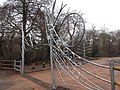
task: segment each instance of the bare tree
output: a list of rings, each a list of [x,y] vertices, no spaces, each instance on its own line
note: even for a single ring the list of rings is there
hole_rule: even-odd
[[[19,41],[18,45],[19,43],[20,45],[21,40],[22,39],[18,40],[17,39],[21,38],[21,32],[23,28],[23,30],[25,35],[25,39],[27,44],[26,43],[26,48],[27,50],[29,46],[28,45],[32,46],[32,44],[37,45],[38,44],[44,43],[46,42],[45,37],[45,22],[44,13],[41,9],[41,7],[48,6],[51,2],[51,0],[40,0],[42,1],[36,0],[8,0],[1,9],[0,9],[2,13],[1,14],[2,19],[1,23],[0,23],[2,27],[1,32],[2,33],[0,38],[2,42],[3,35],[5,38],[6,36],[5,42],[4,44],[8,43],[9,40],[10,45],[7,46],[8,45],[2,45],[2,43],[0,44],[1,48],[0,50],[2,50],[2,46],[6,46],[4,48],[6,48],[9,46],[9,51],[7,48],[6,50],[6,52],[8,51],[11,52],[12,48],[14,43],[11,43],[15,40]],[[1,57],[2,55],[4,53],[1,53]],[[6,54],[12,54],[12,53],[8,53]],[[3,18],[4,17],[6,18]],[[31,42],[32,40],[32,43]]]

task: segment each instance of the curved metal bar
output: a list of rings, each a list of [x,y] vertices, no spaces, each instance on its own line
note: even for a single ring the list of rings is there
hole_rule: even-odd
[[[83,77],[84,79],[87,80],[89,83],[86,82],[84,82],[86,85],[88,85],[89,87],[94,88],[99,90],[105,90],[103,89],[89,80],[74,67],[71,62],[68,60],[69,63],[72,67],[79,75],[77,76],[78,75],[71,71],[68,66],[66,66],[64,60],[62,60],[62,58],[55,52],[57,56],[60,58],[61,62],[64,64],[65,67],[68,69],[68,71],[70,71],[78,79],[79,77]],[[57,58],[57,60],[60,60]],[[91,86],[90,84],[92,84]],[[90,83],[90,84],[89,83]],[[93,86],[92,86],[93,85]]]
[[[88,90],[92,90],[92,89],[86,86],[82,83],[78,82],[77,79],[76,79],[65,70],[63,66],[62,66],[58,60],[55,61],[59,64],[60,68],[61,66],[61,70],[62,68],[67,75],[68,75],[79,84],[88,89]]]
[[[83,58],[78,55],[71,50],[67,47],[66,46],[65,44],[64,46],[64,41],[60,38],[55,30],[54,31],[54,32],[58,38],[60,40],[61,40],[62,45],[67,49],[73,54],[78,57],[78,58],[83,60],[87,62],[96,66],[98,66],[104,68],[109,69],[109,66],[104,65],[96,63],[93,62]],[[57,45],[56,41],[55,41],[53,36],[51,34],[51,36],[56,44]]]
[[[82,68],[80,69],[82,70],[90,75],[91,75],[97,78],[106,82],[111,83],[111,81],[105,79],[93,74],[90,72]],[[60,51],[64,56],[66,54],[61,50],[59,46],[55,47],[53,44],[52,48],[53,46],[56,50]],[[78,65],[74,62],[71,60],[70,60],[72,63],[78,67]],[[55,41],[54,38],[53,41]],[[67,58],[69,58],[68,56]],[[57,45],[57,44],[56,43],[56,45]],[[57,47],[58,47],[58,48],[57,49]],[[96,63],[95,64],[96,66]],[[99,64],[98,63],[98,65],[99,65]]]
[[[85,33],[85,24],[83,19],[80,14],[76,13],[71,13],[66,16],[65,17],[60,25],[58,29],[59,32],[64,22],[70,15],[75,14],[79,16],[81,20],[82,23],[83,21],[83,28],[84,26],[83,31],[83,33],[80,40],[74,45],[66,45],[69,47],[74,47],[79,44],[82,40]]]
[[[88,74],[98,79],[99,79],[108,83],[111,83],[111,81],[103,78],[92,73],[88,71],[81,67],[79,67],[79,68]]]
[[[108,80],[94,74],[88,71],[83,68],[80,69],[87,73],[97,78],[106,82],[110,83],[112,82]],[[74,65],[78,66],[76,63],[71,60],[70,59],[70,58],[66,56]],[[58,47],[60,50],[60,52],[61,50],[64,55],[64,52],[60,49],[59,45]],[[55,43],[54,37],[53,40]]]
[[[61,78],[63,83],[66,85],[66,83],[64,79],[63,80],[63,76],[62,76],[60,71],[58,67],[56,62],[55,61],[55,65],[57,69],[59,74],[60,74],[60,78]]]

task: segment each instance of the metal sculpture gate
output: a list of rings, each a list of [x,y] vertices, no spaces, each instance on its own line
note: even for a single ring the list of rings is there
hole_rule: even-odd
[[[52,11],[49,10],[45,8],[44,10],[46,27],[46,36],[48,40],[48,44],[45,44],[50,46],[50,53],[51,69],[52,87],[54,90],[57,86],[61,86],[69,87],[71,84],[73,87],[73,83],[72,81],[69,85],[67,82],[68,78],[75,82],[78,88],[79,87],[81,86],[89,90],[104,90],[104,88],[103,88],[95,83],[94,83],[91,81],[82,73],[80,72],[83,72],[100,80],[109,83],[111,83],[111,81],[109,80],[92,73],[84,68],[81,64],[81,62],[79,62],[79,64],[75,62],[76,60],[79,61],[84,61],[95,66],[107,69],[109,70],[109,66],[99,64],[88,60],[78,55],[74,52],[74,49],[81,41],[82,40],[85,33],[85,24],[83,19],[80,14],[76,13],[67,13],[67,15],[63,18],[62,19],[60,18],[59,17],[61,13],[61,12],[66,5],[63,5],[63,3],[56,17],[54,14],[56,0],[55,1],[53,5]],[[23,75],[24,71],[24,51],[25,47],[24,42],[24,34],[23,32],[22,43],[22,65],[21,72]],[[59,18],[60,20],[58,23]]]
[[[69,14],[65,16],[61,23],[62,24],[57,25],[57,21],[62,10],[65,6],[63,6],[63,3],[60,10],[55,19],[54,15],[55,1],[53,6],[52,13],[48,12],[50,10],[45,10],[46,20],[46,31],[47,38],[49,42],[50,50],[51,70],[52,86],[53,90],[54,89],[59,85],[60,85],[60,81],[65,87],[69,87],[69,84],[67,84],[65,79],[69,78],[76,82],[79,85],[89,90],[104,90],[104,88],[103,88],[89,80],[86,76],[84,76],[81,72],[87,73],[87,74],[92,76],[98,79],[108,83],[111,83],[111,81],[101,77],[92,73],[87,70],[80,64],[82,62],[79,62],[79,64],[74,61],[77,60],[81,60],[91,64],[102,68],[109,69],[109,66],[103,65],[96,63],[93,62],[81,57],[74,52],[72,50],[79,44],[83,37],[85,32],[85,24],[83,18],[77,13],[67,13]],[[56,70],[57,72],[57,77],[55,74]],[[56,26],[58,26],[57,28],[56,30]],[[72,86],[72,83],[71,84]]]

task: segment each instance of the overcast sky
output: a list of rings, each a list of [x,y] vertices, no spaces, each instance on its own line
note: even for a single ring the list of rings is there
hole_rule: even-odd
[[[120,9],[119,11],[120,7],[120,0],[63,0],[64,2],[65,3],[69,6],[70,6],[70,7],[73,11],[74,9],[82,12],[83,13],[85,14],[83,16],[84,18],[87,22],[87,27],[92,25],[95,25],[98,29],[99,27],[99,29],[105,25],[107,29],[108,27],[111,31],[112,30],[120,29]],[[56,2],[60,3],[62,0],[59,0]]]
[[[6,1],[7,0],[0,0],[0,4],[4,4],[2,3]]]
[[[61,0],[57,0],[58,5],[60,6],[61,2],[63,1],[65,5],[66,3],[67,5],[66,9],[67,8],[70,7],[71,10],[77,10],[82,12],[83,13],[85,14],[83,16],[84,18],[87,22],[87,27],[90,27],[91,25],[95,25],[96,27],[100,29],[100,28],[104,26],[104,25],[111,30],[113,30],[120,29],[120,7],[119,3],[120,5],[120,0]],[[1,3],[5,1],[7,0],[0,0],[0,4]]]

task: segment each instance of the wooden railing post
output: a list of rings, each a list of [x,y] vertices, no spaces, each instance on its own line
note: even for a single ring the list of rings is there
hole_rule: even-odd
[[[16,61],[16,60],[14,60],[14,69],[15,71]]]

